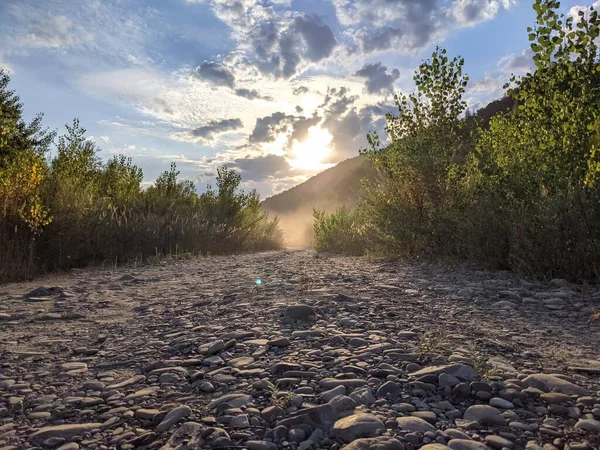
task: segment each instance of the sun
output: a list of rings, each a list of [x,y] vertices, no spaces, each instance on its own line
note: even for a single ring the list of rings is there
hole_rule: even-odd
[[[303,142],[294,141],[291,152],[293,157],[288,161],[293,168],[299,170],[322,170],[328,166],[322,162],[331,152],[329,146],[332,140],[332,136],[328,131],[316,126],[309,128],[307,137]]]

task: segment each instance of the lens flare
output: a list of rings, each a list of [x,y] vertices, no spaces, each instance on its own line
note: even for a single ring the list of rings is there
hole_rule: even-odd
[[[256,285],[259,286],[263,285],[262,284],[262,280],[261,279],[257,279],[256,281]]]

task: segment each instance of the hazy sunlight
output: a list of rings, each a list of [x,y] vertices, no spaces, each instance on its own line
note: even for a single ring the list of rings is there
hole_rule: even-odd
[[[308,137],[302,142],[294,141],[292,152],[293,158],[289,160],[290,165],[295,169],[306,170],[322,170],[327,166],[322,162],[331,152],[329,146],[332,140],[332,136],[329,132],[318,127],[311,127],[308,131]]]

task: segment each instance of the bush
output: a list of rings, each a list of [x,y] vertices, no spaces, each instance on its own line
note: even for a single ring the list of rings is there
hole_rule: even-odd
[[[358,210],[349,210],[343,207],[331,213],[328,213],[315,209],[313,213],[314,219],[314,246],[317,251],[326,251],[354,255],[359,255],[363,254],[366,248],[365,232],[364,227],[365,222]]]
[[[600,65],[597,41],[600,34],[600,20],[593,8],[570,18],[558,14],[559,1],[535,0],[534,7],[538,17],[535,26],[528,28],[536,69],[522,77],[512,77],[507,93],[515,107],[479,122],[468,114],[462,96],[468,80],[462,71],[464,61],[459,57],[450,60],[443,49],[436,49],[431,59],[423,63],[415,75],[416,93],[397,98],[398,114],[388,116],[387,134],[392,144],[382,147],[378,135],[368,135],[371,148],[364,152],[379,170],[380,180],[365,187],[359,209],[366,222],[360,225],[367,234],[348,230],[348,222],[330,227],[346,238],[356,235],[362,246],[365,241],[368,250],[394,257],[438,257],[473,261],[544,278],[563,277],[576,281],[600,281]],[[340,241],[332,238],[320,240],[321,249],[341,247]]]
[[[241,181],[239,174],[225,167],[218,168],[217,187],[198,196],[192,181],[178,179],[179,174],[175,165],[159,176],[154,185],[143,191],[141,185],[143,173],[129,158],[119,155],[104,163],[98,158],[96,145],[85,137],[85,131],[76,120],[57,141],[55,157],[46,159],[55,135],[41,129],[41,115],[27,125],[22,118],[22,107],[16,94],[7,88],[9,77],[0,71],[0,251],[0,281],[16,280],[51,270],[57,270],[103,262],[117,263],[182,253],[203,254],[222,254],[282,248],[282,238],[277,219],[272,219],[260,209],[260,198],[256,192],[245,193],[239,189]]]

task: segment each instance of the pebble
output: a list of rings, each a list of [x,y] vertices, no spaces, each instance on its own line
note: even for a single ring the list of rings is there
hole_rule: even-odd
[[[600,387],[595,349],[600,347],[597,323],[588,322],[591,307],[600,297],[581,286],[554,287],[501,272],[482,271],[427,263],[381,262],[333,256],[315,259],[306,250],[175,261],[129,269],[132,279],[120,280],[119,270],[88,270],[63,276],[64,288],[48,295],[24,299],[31,285],[7,285],[0,307],[0,339],[5,349],[0,355],[0,448],[132,449],[239,448],[274,450],[364,450],[482,450],[486,449],[589,450],[600,447]],[[264,283],[257,288],[253,281],[260,276]]]

